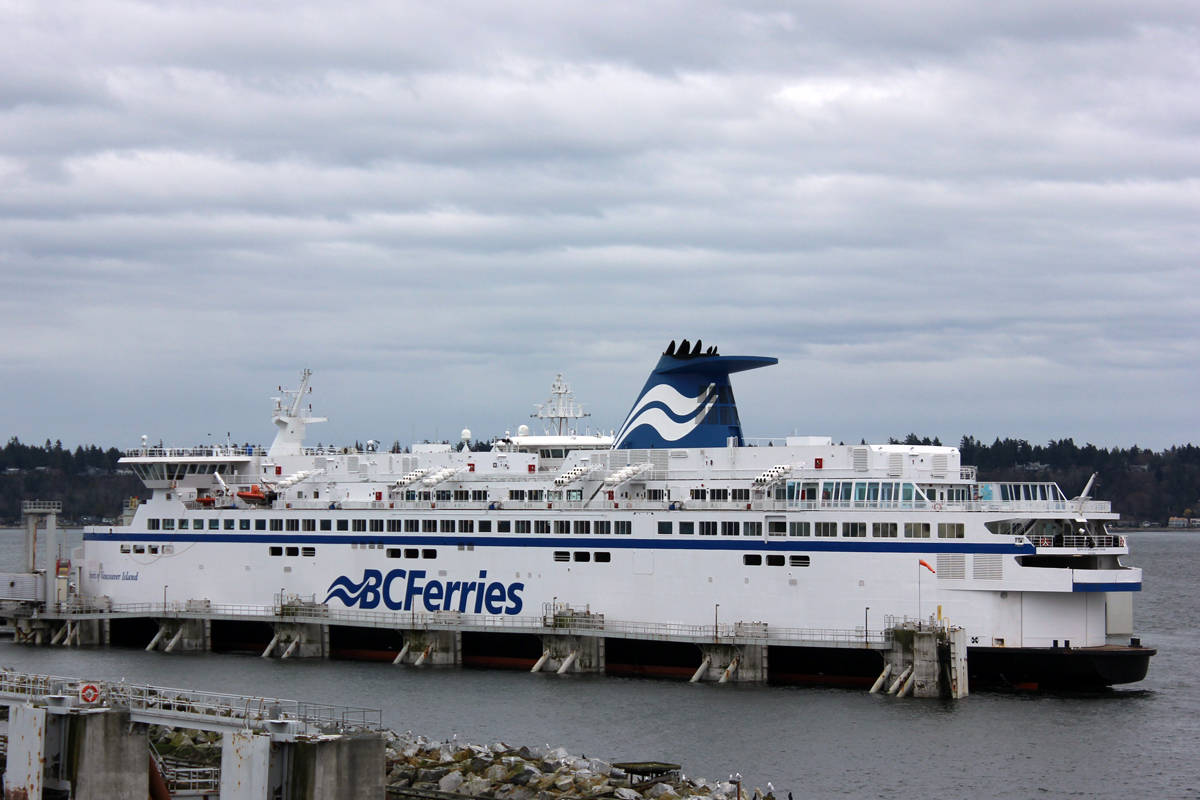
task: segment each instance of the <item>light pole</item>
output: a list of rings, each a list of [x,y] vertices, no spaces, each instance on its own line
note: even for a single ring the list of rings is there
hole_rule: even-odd
[[[168,585],[164,583],[163,594],[163,612],[165,615],[167,608],[167,595]]]
[[[869,606],[866,606],[864,613],[864,647],[868,647],[869,645],[868,623],[869,617]]]

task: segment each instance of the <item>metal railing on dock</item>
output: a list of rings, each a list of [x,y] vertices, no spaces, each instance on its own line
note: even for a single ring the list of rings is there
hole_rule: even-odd
[[[266,727],[271,723],[290,722],[322,732],[375,731],[382,729],[382,712],[378,709],[332,705],[285,699],[239,695],[120,682],[91,681],[75,678],[0,670],[0,702],[17,700],[22,701],[85,697],[84,688],[93,687],[95,694],[86,700],[128,708],[136,721],[204,729],[242,727]]]
[[[730,644],[769,644],[800,646],[887,648],[889,640],[884,630],[773,627],[757,622],[729,622],[713,624],[658,623],[611,619],[598,614],[578,613],[558,613],[532,617],[501,617],[479,614],[465,614],[451,611],[413,612],[337,609],[318,603],[259,605],[193,603],[118,603],[100,606],[72,605],[39,614],[46,619],[98,619],[131,618],[234,620],[305,623],[402,630],[446,630],[604,636],[610,638],[621,638],[702,643],[715,641]]]

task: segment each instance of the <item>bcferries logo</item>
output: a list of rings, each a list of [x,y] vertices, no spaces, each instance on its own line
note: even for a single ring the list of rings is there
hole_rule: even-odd
[[[523,607],[521,593],[525,587],[524,583],[516,582],[507,585],[499,581],[488,582],[486,570],[481,570],[476,581],[460,581],[426,580],[426,570],[394,569],[384,573],[379,570],[367,569],[359,582],[347,576],[339,576],[330,583],[325,603],[336,597],[347,606],[373,610],[382,604],[388,609],[394,611],[456,611],[463,613],[498,615],[518,615]]]

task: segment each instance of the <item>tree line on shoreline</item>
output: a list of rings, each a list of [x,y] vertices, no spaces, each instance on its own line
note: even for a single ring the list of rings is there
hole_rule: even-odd
[[[977,466],[980,480],[1001,482],[1054,481],[1069,496],[1079,495],[1093,472],[1098,475],[1090,496],[1110,501],[1125,522],[1165,523],[1170,516],[1200,517],[1200,446],[1187,444],[1154,451],[1135,446],[1104,448],[1090,444],[1078,445],[1071,439],[1052,440],[1044,445],[1013,438],[997,439],[990,444],[965,435],[958,444],[962,464]],[[92,521],[116,517],[129,498],[149,496],[141,481],[117,463],[124,453],[115,447],[80,446],[72,450],[48,439],[41,445],[28,445],[12,437],[0,452],[0,522],[15,524],[20,520],[20,504],[23,499],[62,500],[65,520]],[[891,444],[941,445],[939,440],[910,434],[903,439],[891,438]]]

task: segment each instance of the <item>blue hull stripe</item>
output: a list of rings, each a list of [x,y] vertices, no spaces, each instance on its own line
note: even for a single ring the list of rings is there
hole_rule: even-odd
[[[1142,589],[1142,583],[1122,582],[1120,583],[1073,583],[1072,588],[1072,592],[1140,592]]]
[[[802,540],[790,539],[785,541],[752,539],[745,537],[713,537],[673,539],[635,539],[627,537],[599,536],[585,534],[553,537],[522,534],[504,534],[500,536],[456,535],[333,534],[329,533],[311,534],[274,532],[257,535],[250,533],[205,532],[185,534],[161,531],[140,533],[84,533],[86,541],[175,543],[186,542],[207,542],[265,544],[350,544],[381,543],[385,545],[511,547],[666,550],[697,550],[764,552],[958,553],[1031,554],[1036,552],[1034,545],[1022,545],[956,542],[944,540]]]

